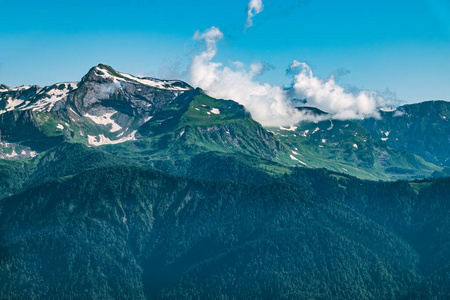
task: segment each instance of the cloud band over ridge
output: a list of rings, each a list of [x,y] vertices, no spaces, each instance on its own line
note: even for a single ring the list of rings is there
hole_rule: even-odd
[[[198,31],[194,34],[194,39],[202,42],[206,45],[204,51],[194,57],[189,68],[190,81],[192,85],[200,87],[213,97],[233,100],[245,106],[255,120],[259,122],[264,126],[289,126],[304,120],[312,120],[317,121],[326,117],[311,116],[303,111],[298,111],[295,107],[303,104],[292,98],[292,94],[299,99],[307,99],[309,106],[314,106],[330,114],[333,119],[355,119],[367,117],[379,117],[378,108],[387,105],[386,101],[374,91],[361,91],[357,93],[350,93],[336,83],[334,77],[324,80],[314,76],[312,70],[306,63],[294,60],[289,69],[293,77],[292,85],[286,88],[281,86],[258,82],[254,77],[263,73],[265,69],[264,65],[260,63],[254,63],[247,67],[242,62],[234,62],[232,66],[226,66],[213,60],[217,53],[217,44],[223,37],[223,33],[217,28],[213,26],[202,33]]]

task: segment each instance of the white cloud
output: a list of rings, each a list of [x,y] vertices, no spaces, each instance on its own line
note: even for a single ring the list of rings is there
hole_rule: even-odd
[[[199,31],[195,32],[194,37],[195,40],[202,40],[206,43],[206,48],[203,52],[198,55],[194,57],[190,67],[191,81],[193,83],[197,86],[202,87],[202,88],[211,86],[215,82],[219,80],[218,74],[216,74],[216,69],[220,68],[221,64],[219,63],[214,63],[210,62],[217,52],[216,44],[223,38],[223,33],[216,27],[213,26],[201,34]]]
[[[255,76],[261,74],[265,68],[261,63],[252,64],[248,68],[243,64],[239,62],[233,63],[233,67],[224,66],[220,63],[216,63],[211,61],[217,53],[216,43],[224,36],[216,27],[212,27],[203,33],[196,32],[194,39],[203,39],[206,44],[206,49],[201,53],[193,58],[190,68],[191,84],[200,87],[213,97],[227,99],[232,99],[245,106],[255,120],[266,126],[292,125],[300,120],[305,118],[305,114],[295,109],[288,99],[286,92],[281,86],[273,86],[267,83],[260,83],[254,80]]]
[[[293,82],[293,89],[297,97],[306,98],[309,104],[329,113],[333,114],[333,118],[338,119],[355,119],[367,117],[379,117],[378,108],[387,105],[385,100],[375,92],[371,91],[360,91],[356,93],[350,93],[345,91],[343,87],[339,86],[335,81],[333,76],[326,80],[322,80],[314,76],[310,67],[305,63],[294,60],[293,64],[289,68],[296,71]]]
[[[262,2],[262,0],[250,0],[249,4],[248,2],[247,14],[247,18],[245,26],[245,28],[249,28],[249,27],[253,26],[253,17],[263,11],[264,6]]]
[[[355,93],[346,92],[343,88],[336,83],[333,77],[326,80],[322,80],[314,76],[310,67],[305,63],[294,60],[290,68],[293,78],[292,86],[286,89],[282,86],[273,85],[258,82],[255,77],[265,71],[265,66],[260,63],[252,64],[248,67],[240,62],[235,62],[228,66],[212,61],[217,53],[217,44],[223,37],[222,33],[217,27],[212,27],[203,33],[195,32],[194,39],[205,42],[206,49],[194,57],[189,68],[190,82],[193,86],[201,87],[205,92],[213,97],[233,100],[245,106],[255,120],[266,126],[289,126],[304,120],[322,120],[329,117],[324,116],[320,117],[310,115],[305,112],[298,111],[294,106],[302,106],[294,101],[289,97],[293,94],[300,99],[306,98],[309,106],[314,106],[324,111],[332,114],[332,118],[339,119],[354,119],[366,117],[379,117],[377,108],[385,106],[385,101],[376,92],[362,91]]]

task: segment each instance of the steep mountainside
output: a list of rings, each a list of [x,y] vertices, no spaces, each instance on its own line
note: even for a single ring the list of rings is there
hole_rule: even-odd
[[[361,123],[375,138],[384,140],[387,144],[396,149],[403,150],[419,155],[428,161],[441,166],[450,166],[450,103],[443,101],[429,101],[421,103],[406,105],[399,107],[394,111],[385,112],[381,111],[381,119],[365,119]]]
[[[305,121],[290,128],[274,128],[270,129],[283,144],[290,149],[290,158],[307,167],[324,167],[335,171],[347,173],[362,178],[376,180],[374,179],[390,180],[410,178],[419,178],[430,177],[443,169],[425,160],[420,156],[404,151],[396,150],[383,141],[373,137],[370,132],[357,122],[351,121],[330,120],[318,122],[309,122]]]

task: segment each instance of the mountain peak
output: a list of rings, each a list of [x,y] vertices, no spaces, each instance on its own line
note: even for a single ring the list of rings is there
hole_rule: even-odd
[[[137,85],[142,85],[154,88],[165,90],[169,90],[186,91],[192,89],[192,87],[186,83],[182,81],[176,80],[163,80],[155,78],[149,77],[138,77],[129,74],[116,71],[111,66],[100,63],[96,66],[90,69],[88,73],[82,78],[81,82],[113,83],[118,85],[122,82],[125,82]]]
[[[102,77],[113,77],[117,75],[119,75],[113,68],[107,65],[101,63],[96,66],[92,67],[88,72],[81,80],[82,83],[95,81],[93,82],[103,82]]]
[[[2,92],[9,91],[10,89],[10,87],[6,86],[8,85],[0,84],[0,92]]]

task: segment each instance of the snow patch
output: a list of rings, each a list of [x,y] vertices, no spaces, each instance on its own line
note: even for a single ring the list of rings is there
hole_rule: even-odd
[[[357,144],[353,144],[353,147],[357,149],[358,149],[358,145]]]
[[[133,76],[129,74],[123,73],[118,73],[122,76],[133,81],[140,83],[144,85],[161,89],[172,90],[185,91],[190,89],[181,87],[173,86],[173,84],[179,82],[177,81],[169,81],[156,79],[148,78],[141,78]],[[123,79],[119,77],[114,77],[118,80],[123,80]]]
[[[381,138],[382,141],[386,141],[390,138],[385,137],[387,138]]]
[[[313,134],[317,132],[318,130],[319,132],[319,127],[316,127],[312,133]]]
[[[297,127],[292,125],[293,126],[291,126],[288,128],[286,128],[282,126],[279,127],[281,130],[294,131],[298,128]]]
[[[7,112],[8,111],[13,110],[14,108],[18,106],[24,102],[24,100],[18,99],[9,98],[7,102],[7,104],[5,108]]]
[[[144,123],[148,122],[149,120],[153,118],[153,116],[149,116],[145,118],[144,119]]]
[[[7,158],[14,158],[18,156],[19,156],[15,150],[14,148],[11,153],[3,155]]]
[[[21,85],[23,86],[16,87],[11,89],[11,91],[16,91],[25,90],[31,88],[31,86],[27,85]]]
[[[211,111],[211,113],[216,114],[220,114],[220,110],[216,108],[212,108]]]
[[[387,112],[392,112],[397,110],[397,108],[393,106],[387,106],[389,107],[384,107],[379,109],[380,111]]]
[[[63,130],[64,128],[65,127],[61,124],[58,124],[57,127],[57,129]]]
[[[22,109],[25,110],[31,109],[34,111],[51,111],[56,103],[67,98],[67,94],[72,90],[77,88],[78,82],[70,82],[68,83],[62,83],[56,84],[54,88],[50,89],[51,90],[41,89],[38,94],[41,98],[35,103]],[[58,87],[64,84],[64,88],[60,90]]]
[[[99,125],[111,125],[110,133],[111,132],[116,132],[122,129],[122,127],[117,124],[111,117],[117,113],[118,112],[114,111],[112,112],[105,113],[101,116],[97,116],[86,113],[84,116],[90,119],[95,123]]]
[[[136,140],[135,135],[137,131],[135,130],[129,135],[124,137],[117,140],[111,140],[103,135],[103,134],[98,135],[100,136],[92,136],[88,135],[88,141],[89,145],[94,146],[98,146],[112,144],[117,144],[128,141]]]

